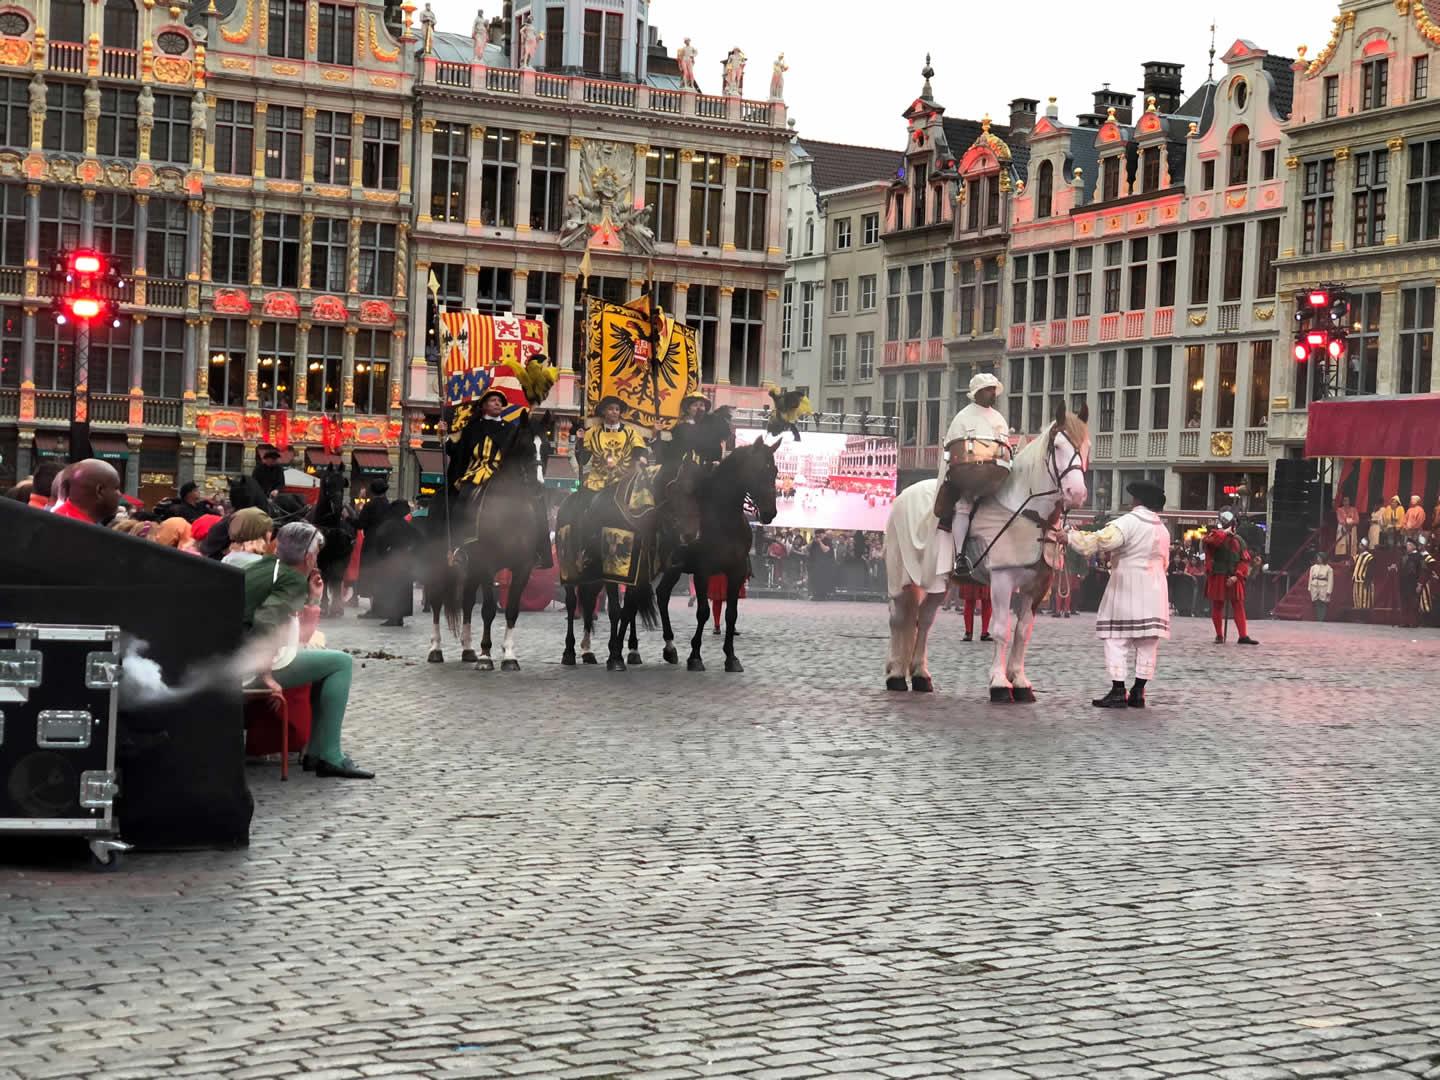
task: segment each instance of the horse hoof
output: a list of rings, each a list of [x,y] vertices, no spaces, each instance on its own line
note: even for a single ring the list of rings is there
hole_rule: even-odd
[[[515,659],[503,659],[501,665],[501,671],[517,671],[521,670],[519,661]]]
[[[692,656],[687,659],[687,670],[693,672],[702,672],[706,670],[702,659],[697,656]]]
[[[890,676],[886,678],[885,687],[887,691],[898,691],[903,692],[907,690],[907,683],[905,678],[901,676]]]
[[[432,649],[427,655],[427,663],[444,663],[444,658],[442,650],[438,649]]]
[[[476,661],[475,670],[480,671],[489,672],[494,670],[494,663],[492,657],[481,657]]]
[[[576,666],[577,660],[576,653],[572,650],[567,650],[562,655],[561,666]]]
[[[676,648],[672,646],[666,646],[662,652],[662,657],[665,662],[673,665],[678,664],[678,652]]]
[[[724,663],[724,670],[729,673],[740,673],[744,671],[743,666],[737,657],[727,657]]]
[[[623,672],[627,670],[625,662],[618,657],[612,657],[607,659],[606,665],[607,671],[614,672]]]
[[[1002,686],[990,687],[990,703],[995,704],[1008,704],[1014,702],[1013,693],[1010,687]]]
[[[462,663],[475,663],[480,659],[473,649],[466,649],[462,651],[461,660]]]
[[[915,692],[928,693],[933,692],[933,684],[932,680],[929,676],[917,675],[912,677],[911,682],[911,690]]]
[[[594,654],[589,652],[587,652],[581,655],[581,660],[584,665],[597,665],[598,661]]]
[[[1014,703],[1033,704],[1037,701],[1033,688],[1029,687],[1014,687],[1012,693]]]
[[[631,650],[626,657],[626,662],[630,665],[643,665],[643,659],[640,652]]]

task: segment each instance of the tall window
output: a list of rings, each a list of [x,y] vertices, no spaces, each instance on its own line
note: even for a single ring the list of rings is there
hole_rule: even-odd
[[[688,291],[687,302],[686,325],[698,328],[697,336],[701,357],[701,383],[711,384],[715,382],[716,343],[718,336],[718,286],[704,286],[692,285]]]
[[[147,276],[183,279],[186,275],[186,257],[189,213],[185,199],[152,198],[149,204],[149,216],[145,239]]]
[[[1148,238],[1141,237],[1130,241],[1129,292],[1127,311],[1143,311],[1147,308],[1146,298],[1148,283]]]
[[[1166,432],[1169,426],[1171,369],[1172,365],[1172,347],[1168,345],[1154,347],[1153,368],[1152,403],[1150,425],[1152,430]]]
[[[735,289],[732,300],[731,341],[729,364],[729,375],[732,385],[759,386],[764,352],[762,348],[764,291],[757,289]]]
[[[1082,406],[1087,403],[1088,395],[1088,385],[1089,357],[1088,353],[1081,352],[1072,355],[1070,363],[1071,369],[1071,409],[1078,412]]]
[[[144,394],[148,397],[177,399],[182,396],[184,357],[185,319],[150,316],[145,323],[143,332],[145,351],[141,383]]]
[[[924,284],[925,268],[923,264],[916,264],[906,268],[906,340],[919,340],[923,336],[924,312]]]
[[[1384,244],[1387,210],[1388,166],[1389,152],[1383,149],[1354,154],[1353,233],[1353,246],[1360,247]]]
[[[0,186],[0,265],[13,268],[23,267],[25,255],[25,240],[28,196],[23,185],[7,183]]]
[[[587,9],[584,14],[583,49],[582,64],[587,73],[611,76],[620,74],[621,41],[624,17],[620,14]]]
[[[876,213],[862,215],[862,245],[869,246],[879,242],[880,228],[880,215]]]
[[[261,268],[262,285],[272,288],[297,288],[300,257],[301,224],[299,215],[267,212],[264,218],[262,233],[263,238]]]
[[[344,218],[317,217],[312,224],[311,288],[328,292],[344,293],[348,288],[347,271],[350,221]]]
[[[70,390],[74,383],[74,335],[69,327],[57,325],[52,319],[36,319],[35,383],[38,390]]]
[[[563,136],[549,134],[537,134],[534,139],[532,155],[530,225],[536,231],[557,232],[563,227],[566,178],[566,148]]]
[[[846,218],[835,220],[833,232],[834,239],[833,246],[835,250],[849,250],[852,245],[852,218]]]
[[[1302,255],[1330,251],[1333,231],[1333,200],[1335,163],[1333,159],[1306,162],[1303,167],[1302,212]]]
[[[811,348],[813,343],[815,285],[807,282],[801,285],[800,325],[799,330],[799,349],[804,350]]]
[[[925,196],[928,182],[928,169],[924,161],[918,161],[913,164],[911,171],[912,191],[912,225],[917,228],[924,226],[926,222],[926,213],[927,205]]]
[[[439,287],[433,295],[426,289],[426,313],[425,352],[428,363],[439,363],[439,345],[436,327],[439,310],[457,311],[465,309],[464,292],[464,264],[438,264],[432,264],[430,271],[434,276]],[[550,342],[552,350],[561,346],[553,335]],[[583,324],[583,317],[577,321]]]
[[[838,315],[844,315],[849,313],[849,279],[835,279],[830,282],[831,314]]]
[[[395,265],[396,227],[392,224],[381,224],[368,222],[361,225],[359,240],[359,290],[362,294],[387,296],[394,295]]]
[[[308,409],[312,412],[339,413],[342,402],[343,377],[344,327],[328,326],[315,325],[309,333],[307,349],[306,396]]]
[[[1248,184],[1249,169],[1250,143],[1248,127],[1239,124],[1231,133],[1229,144],[1229,177],[1228,182],[1230,186]]]
[[[653,226],[657,240],[664,242],[674,242],[676,238],[676,222],[679,182],[679,153],[675,148],[653,147],[648,152],[646,166],[646,204],[652,208]],[[563,201],[563,181],[560,188]]]
[[[1275,264],[1278,254],[1280,230],[1280,218],[1269,218],[1258,222],[1258,250],[1256,294],[1257,299],[1274,295],[1277,287],[1277,274]]]
[[[721,222],[724,185],[724,158],[720,153],[697,152],[694,156],[691,172],[691,197],[689,230],[691,243],[705,247],[718,246],[721,238]],[[806,253],[813,251],[813,223],[810,223]]]
[[[268,56],[301,59],[305,58],[305,0],[269,0],[267,52]]]
[[[546,324],[552,357],[559,342],[559,320],[562,304],[562,275],[558,272],[531,271],[527,278],[526,313],[529,317],[542,319]]]
[[[1151,192],[1159,189],[1161,181],[1161,159],[1165,151],[1164,146],[1157,146],[1141,151],[1141,192]]]
[[[1119,156],[1112,156],[1105,159],[1102,163],[1102,201],[1108,201],[1118,198],[1120,194],[1120,180],[1122,161]]]
[[[88,389],[92,393],[121,395],[128,393],[129,386],[131,327],[123,321],[119,327],[103,320],[92,327],[89,356]]]
[[[975,332],[975,312],[978,274],[973,261],[966,259],[961,262],[959,273],[956,304],[960,335],[969,336]]]
[[[208,396],[211,403],[242,408],[245,403],[245,382],[248,345],[248,325],[245,319],[215,319],[211,321],[210,354],[206,361],[208,365]]]
[[[362,330],[356,336],[354,376],[355,411],[360,414],[385,415],[389,410],[389,380],[391,349],[391,335],[389,331],[375,330]]]
[[[354,65],[355,10],[353,6],[340,4],[320,3],[318,9],[317,59],[321,62],[349,66]]]
[[[51,0],[49,33],[52,40],[73,43],[83,43],[86,39],[84,24],[85,0]]]
[[[430,215],[433,220],[463,223],[466,219],[466,192],[468,184],[469,125],[442,122],[436,124],[432,136],[431,191]]]
[[[380,117],[366,117],[362,127],[362,185],[367,188],[390,190],[398,190],[400,149],[400,122],[398,118]]]
[[[1414,58],[1412,69],[1412,100],[1422,100],[1428,97],[1428,56],[1423,55]]]
[[[254,107],[252,102],[221,99],[217,102],[215,110],[215,168],[217,172],[249,175],[253,169],[254,155]]]
[[[518,138],[515,130],[488,128],[483,143],[482,169],[481,216],[482,223],[488,226],[513,226],[515,222],[515,206],[518,175],[517,152]]]
[[[984,261],[982,272],[981,297],[981,333],[994,333],[998,327],[999,313],[1000,268],[997,260],[992,257]]]
[[[1217,348],[1217,380],[1215,400],[1215,428],[1220,429],[1234,428],[1237,370],[1238,342],[1220,342]]]
[[[829,339],[829,381],[833,383],[844,383],[847,379],[847,339],[845,335],[832,335]]]
[[[101,108],[97,131],[97,150],[101,155],[134,158],[138,152],[138,131],[137,126],[138,92],[108,88],[101,91]]]
[[[1251,382],[1249,406],[1249,427],[1254,428],[1264,428],[1268,423],[1268,412],[1270,400],[1272,343],[1268,338],[1251,342]]]
[[[1362,66],[1362,83],[1361,106],[1363,110],[1371,110],[1380,108],[1388,104],[1388,59],[1380,58],[1366,62]]]
[[[794,283],[787,282],[783,285],[782,294],[782,311],[781,344],[782,352],[788,352],[792,346],[792,325],[794,313]]]
[[[1243,273],[1245,249],[1245,225],[1241,223],[1229,224],[1224,227],[1224,246],[1222,284],[1222,301],[1237,301],[1241,298],[1243,287]]]
[[[1016,255],[1013,260],[1013,272],[1011,314],[1012,323],[1019,324],[1027,322],[1029,281],[1029,260],[1027,255]]]
[[[1122,431],[1138,431],[1141,425],[1141,415],[1143,367],[1144,350],[1140,348],[1125,349],[1123,370],[1124,376],[1122,403]]]
[[[84,87],[78,83],[58,83],[49,88],[43,135],[43,147],[48,150],[81,153],[85,148]]]
[[[350,113],[322,111],[317,112],[314,123],[314,161],[316,182],[324,184],[347,185],[351,184],[352,118]]]
[[[986,191],[985,223],[987,227],[994,227],[1000,225],[1000,185],[998,176],[993,176],[986,179],[985,185]]]
[[[873,332],[865,332],[856,335],[856,379],[863,382],[874,378],[875,370],[875,336]]]
[[[1185,426],[1190,429],[1200,428],[1201,424],[1204,390],[1205,347],[1201,345],[1186,346]]]
[[[1216,164],[1214,159],[1201,161],[1201,186],[1202,190],[1207,191],[1213,190],[1215,186]]]
[[[861,313],[875,311],[877,304],[877,275],[872,274],[868,275],[861,275],[858,280],[858,286],[859,298],[858,309]]]
[[[134,0],[106,0],[104,7],[102,29],[102,42],[105,47],[110,47],[134,50],[138,48],[138,14]]]
[[[1041,218],[1047,218],[1051,216],[1053,199],[1053,164],[1049,161],[1045,161],[1040,166],[1037,180],[1036,193],[1036,217]]]
[[[122,271],[128,271],[132,266],[135,238],[134,200],[128,194],[99,191],[94,198],[94,246],[111,257]],[[25,212],[22,204],[18,221],[14,222],[17,232],[23,231]],[[19,248],[23,260],[23,239]],[[14,189],[23,192],[21,188]]]
[[[52,253],[78,246],[80,237],[81,195],[77,188],[41,187],[39,206],[39,250],[43,253]]]
[[[1376,394],[1378,389],[1378,368],[1381,295],[1378,290],[1361,293],[1352,293],[1350,297],[1350,314],[1351,326],[1347,341],[1347,355],[1344,376],[1345,393],[1350,396]],[[1404,350],[1402,343],[1402,364]]]
[[[944,308],[946,264],[941,260],[930,264],[930,291],[929,296],[930,318],[930,338],[941,338],[945,336]]]
[[[1114,242],[1105,245],[1104,253],[1106,268],[1103,272],[1103,310],[1106,314],[1120,311],[1121,295],[1121,269],[1122,243]]]
[[[301,108],[271,105],[266,115],[265,177],[273,179],[298,180],[302,177],[303,117]]]
[[[1052,280],[1052,292],[1051,319],[1062,320],[1069,317],[1069,280],[1071,252],[1067,249],[1054,252],[1054,276]]]
[[[1077,270],[1075,281],[1075,317],[1087,317],[1091,314],[1092,298],[1092,279],[1093,249],[1088,247],[1077,250],[1076,262]]]
[[[1338,116],[1339,84],[1338,75],[1325,76],[1323,83],[1323,118],[1332,118]]]
[[[24,149],[30,147],[30,126],[28,108],[28,86],[25,80],[17,78],[0,78],[0,146]]]
[[[766,247],[766,218],[768,205],[769,171],[769,159],[750,157],[741,157],[737,168],[735,216],[735,246],[740,250],[764,251]]]
[[[212,240],[212,278],[214,282],[240,285],[248,285],[251,250],[250,214],[248,210],[219,207],[215,211],[213,217]]]
[[[1192,306],[1208,303],[1210,292],[1211,262],[1213,229],[1206,227],[1194,230],[1191,235],[1191,272],[1189,301]]]
[[[1176,297],[1178,242],[1179,234],[1175,231],[1160,235],[1159,242],[1157,305],[1161,307],[1169,307],[1174,305]]]
[[[1406,232],[1407,241],[1440,239],[1440,140],[1423,143],[1412,143],[1409,148],[1409,164],[1406,193],[1407,197]]]
[[[1398,375],[1396,391],[1402,394],[1421,394],[1430,392],[1435,318],[1435,286],[1404,288],[1401,294],[1401,326]]]
[[[1116,423],[1116,413],[1117,353],[1111,349],[1100,353],[1099,393],[1097,398],[1099,417],[1099,428],[1101,432],[1114,432]]]
[[[1032,284],[1033,295],[1031,305],[1032,309],[1031,320],[1039,323],[1048,317],[1049,267],[1049,253],[1035,253],[1032,262],[1033,269]]]
[[[154,94],[154,122],[151,135],[150,154],[152,160],[184,164],[191,160],[190,102],[182,96],[169,94]]]
[[[565,19],[565,9],[561,7],[551,7],[546,10],[545,49],[545,68],[551,71],[559,71],[564,67]]]

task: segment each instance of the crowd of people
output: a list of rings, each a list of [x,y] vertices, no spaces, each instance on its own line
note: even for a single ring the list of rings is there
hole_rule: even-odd
[[[375,774],[358,766],[342,749],[341,734],[354,669],[351,654],[328,648],[319,625],[324,584],[317,564],[325,542],[320,528],[306,520],[294,520],[278,526],[269,509],[256,506],[236,508],[226,500],[207,499],[193,482],[149,508],[122,493],[120,478],[113,466],[97,458],[64,465],[46,460],[6,495],[33,508],[222,563],[243,575],[243,626],[247,639],[265,659],[246,686],[279,696],[289,689],[309,686],[312,718],[309,739],[300,758],[303,767],[321,777],[369,779]],[[383,481],[373,485],[366,531],[372,534],[371,561],[374,601],[366,615],[386,619],[393,626],[410,611],[413,576],[408,569],[388,577],[383,573],[386,553],[413,549],[408,504],[386,501]],[[256,468],[256,480],[263,485],[264,460]]]
[[[1434,552],[1440,547],[1440,502],[1428,513],[1420,495],[1411,495],[1407,508],[1398,494],[1393,494],[1365,517],[1369,526],[1361,536],[1362,513],[1347,496],[1336,509],[1336,527],[1333,562],[1349,570],[1352,585],[1351,606],[1363,612],[1375,606],[1375,594],[1381,572],[1396,589],[1396,625],[1407,628],[1440,625],[1440,611],[1435,610],[1434,597],[1440,589],[1440,565]],[[1316,618],[1323,621],[1334,595],[1335,568],[1330,565],[1331,553],[1318,552],[1310,569],[1308,587]],[[1377,564],[1376,555],[1383,555],[1383,561]]]

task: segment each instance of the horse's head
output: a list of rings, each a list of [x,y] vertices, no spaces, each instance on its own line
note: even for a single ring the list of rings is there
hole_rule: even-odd
[[[1060,492],[1062,505],[1069,510],[1084,506],[1088,495],[1085,479],[1089,466],[1091,443],[1088,425],[1088,405],[1083,403],[1078,413],[1068,413],[1063,401],[1057,403],[1050,435],[1048,451],[1051,476]]]
[[[775,459],[776,446],[766,442],[762,436],[754,443],[736,450],[730,457],[740,459],[740,483],[754,505],[760,523],[767,525],[773,521],[777,514],[776,486],[778,475]]]

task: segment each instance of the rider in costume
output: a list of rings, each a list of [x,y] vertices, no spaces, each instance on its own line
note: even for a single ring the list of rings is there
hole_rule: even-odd
[[[1374,590],[1372,579],[1374,555],[1370,548],[1369,540],[1360,540],[1359,549],[1352,570],[1352,608],[1363,611],[1373,608]]]
[[[976,499],[994,493],[1008,477],[1013,454],[1010,430],[1006,418],[993,406],[1004,388],[994,375],[982,372],[972,378],[969,385],[970,403],[955,416],[946,431],[934,512],[939,520],[939,528],[952,534],[955,556],[963,555],[971,510]],[[949,572],[949,554],[942,545],[942,558],[947,564],[937,569]]]
[[[626,476],[633,465],[648,463],[649,450],[638,430],[621,420],[622,402],[618,397],[608,396],[601,401],[597,410],[600,421],[586,432],[581,449],[584,460],[583,488],[591,492],[598,492],[615,484]]]
[[[1239,636],[1236,643],[1244,645],[1258,645],[1257,641],[1249,637],[1245,606],[1246,582],[1250,569],[1247,546],[1236,530],[1237,520],[1233,512],[1227,509],[1221,512],[1216,526],[1207,532],[1203,541],[1207,559],[1206,572],[1207,577],[1206,594],[1210,601],[1216,644],[1224,641],[1223,621],[1226,602],[1230,602]]]

